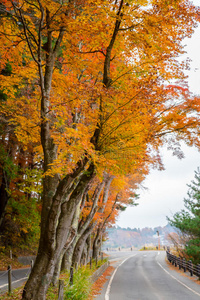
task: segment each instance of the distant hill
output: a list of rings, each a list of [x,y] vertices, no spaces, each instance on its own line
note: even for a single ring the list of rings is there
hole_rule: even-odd
[[[158,244],[158,236],[157,232],[159,232],[160,240],[161,245],[168,245],[169,243],[167,239],[168,234],[174,232],[176,232],[176,229],[175,229],[168,224],[169,225],[167,225],[163,227],[159,226],[160,227],[150,228],[146,227],[141,229],[137,228],[132,229],[128,227],[129,228],[122,228],[118,226],[115,226],[107,230],[107,240],[103,245],[103,249],[110,248],[117,248],[115,247],[127,248],[131,247],[140,248],[144,246],[153,245],[157,246]]]

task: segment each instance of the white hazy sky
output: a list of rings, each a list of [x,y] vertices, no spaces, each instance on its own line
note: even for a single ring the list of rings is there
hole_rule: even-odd
[[[137,207],[128,207],[125,212],[121,213],[116,224],[122,227],[138,228],[149,227],[163,226],[167,224],[166,216],[172,216],[172,214],[184,208],[184,204],[183,199],[187,197],[187,193],[188,189],[187,185],[194,179],[194,172],[200,165],[200,153],[194,148],[190,148],[183,144],[183,147],[185,158],[180,160],[172,155],[171,152],[164,149],[162,152],[165,169],[164,171],[152,170],[143,183],[143,185],[149,190],[143,190],[141,189],[138,191],[140,195],[139,204]],[[187,55],[192,61],[190,65],[192,69],[187,73],[189,76],[188,82],[192,92],[200,95],[200,58],[199,54],[200,44],[200,25],[195,31],[191,39],[186,39],[183,43],[187,45],[186,47]],[[200,0],[195,0],[194,3],[199,4]]]

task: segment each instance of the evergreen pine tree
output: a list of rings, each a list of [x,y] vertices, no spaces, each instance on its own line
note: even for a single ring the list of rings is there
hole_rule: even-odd
[[[173,226],[179,229],[182,234],[187,237],[187,241],[185,245],[185,253],[191,258],[194,263],[200,263],[200,167],[195,172],[195,179],[190,182],[192,183],[188,185],[189,189],[187,193],[188,197],[187,199],[184,199],[184,205],[186,209],[184,209],[179,212],[175,213],[173,217],[168,219],[169,223]]]

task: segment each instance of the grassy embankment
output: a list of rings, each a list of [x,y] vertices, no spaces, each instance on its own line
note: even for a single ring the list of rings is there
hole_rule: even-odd
[[[63,273],[60,275],[60,279],[64,280],[64,299],[73,300],[87,300],[90,296],[92,293],[92,288],[93,282],[92,284],[91,278],[92,274],[103,264],[106,263],[107,259],[102,260],[104,261],[98,261],[97,265],[93,262],[91,270],[89,265],[80,267],[77,271],[74,272],[73,285],[69,286],[69,272]],[[14,290],[11,294],[6,293],[2,295],[0,295],[0,300],[20,300],[22,295],[23,287],[23,286],[19,288]],[[48,290],[47,296],[46,299],[51,300],[57,300],[58,298],[58,286],[50,286]]]

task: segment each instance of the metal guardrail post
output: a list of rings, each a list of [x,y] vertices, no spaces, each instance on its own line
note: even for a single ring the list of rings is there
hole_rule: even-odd
[[[70,267],[70,275],[69,284],[72,285],[73,285],[73,275],[74,271],[73,267]]]
[[[188,266],[189,270],[191,276],[193,276],[193,264],[191,260],[188,262]]]
[[[103,252],[101,252],[101,261],[103,261]]]
[[[197,275],[199,278],[200,280],[200,264],[198,264],[197,267]]]
[[[181,258],[179,256],[178,259],[179,271],[181,268]]]
[[[92,269],[92,257],[90,257],[90,269]]]
[[[12,290],[12,269],[10,264],[8,267],[8,293],[10,294]]]
[[[183,268],[183,257],[181,260],[181,268]]]
[[[174,259],[175,261],[175,267],[177,267],[177,259],[176,255]]]
[[[95,259],[96,267],[98,263],[98,254]]]
[[[34,264],[34,260],[31,260],[31,271],[33,268]]]
[[[167,258],[169,262],[171,262],[170,259],[170,255],[168,251],[166,252],[167,254]]]
[[[191,260],[187,262],[185,258],[178,257],[174,255],[173,255],[168,251],[166,251],[168,261],[177,267],[178,265],[180,270],[181,269],[183,268],[184,272],[189,271],[191,276],[195,275],[194,274],[199,277],[199,281],[200,279],[200,264],[196,265],[193,264]]]
[[[58,300],[63,300],[64,298],[64,280],[59,280],[59,287],[58,296]]]
[[[168,259],[171,264],[171,256],[169,252],[168,253]]]
[[[184,257],[183,259],[183,267],[185,273],[186,271],[186,261]]]

